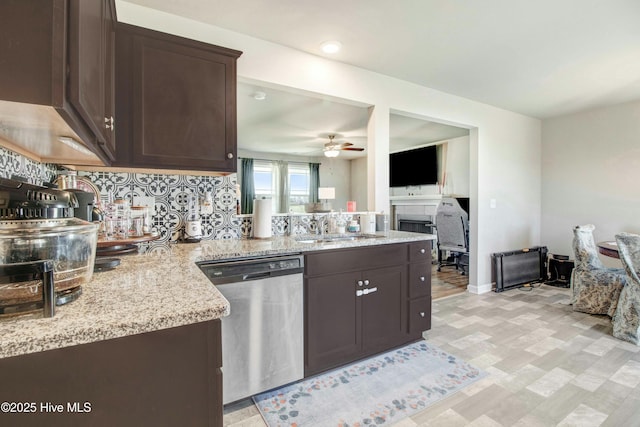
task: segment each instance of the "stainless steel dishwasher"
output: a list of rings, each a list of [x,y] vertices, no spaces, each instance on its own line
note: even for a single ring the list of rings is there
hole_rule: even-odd
[[[303,303],[303,255],[296,255],[217,262],[205,262],[198,265],[230,303],[230,315],[222,319],[223,389],[223,403],[226,404],[304,378]]]

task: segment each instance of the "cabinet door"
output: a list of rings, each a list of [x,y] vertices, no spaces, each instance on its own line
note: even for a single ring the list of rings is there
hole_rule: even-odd
[[[106,40],[107,28],[111,23],[111,17],[107,15],[107,0],[71,0],[69,5],[70,9],[69,22],[69,100],[75,109],[95,136],[94,142],[101,146],[107,155],[113,160],[114,154],[111,145],[105,145],[112,139],[110,123],[106,121],[110,119],[105,109],[108,104],[107,93],[107,57],[109,45]]]
[[[225,55],[204,47],[194,42],[167,35],[148,36],[138,29],[132,40],[132,98],[131,166],[236,172],[236,94],[235,57]]]
[[[338,366],[354,359],[361,351],[361,319],[360,298],[356,298],[357,281],[361,279],[361,274],[358,272],[329,275],[307,279],[305,293],[306,304],[305,359],[305,376]]]
[[[363,351],[367,353],[384,350],[404,342],[407,338],[406,293],[406,267],[400,266],[373,270],[363,272],[364,286],[360,288],[367,293],[357,297],[362,302],[362,315]]]
[[[0,418],[2,426],[40,427],[45,426],[223,426],[222,388],[220,367],[222,361],[220,319],[210,321],[91,343],[0,359],[0,375],[3,385],[0,389],[0,401],[33,402],[50,402],[64,404],[64,411],[58,412],[39,411],[32,413],[1,413]],[[79,401],[80,413],[67,411],[67,402],[71,405]],[[91,405],[90,410],[83,411],[85,401]]]
[[[44,2],[17,0],[1,0],[0,5],[0,46],[2,65],[0,84],[0,99],[14,102],[39,104],[60,107],[64,101],[63,84],[67,65],[63,60],[65,51],[66,29],[67,18],[64,0],[55,0]]]
[[[113,160],[116,154],[115,127],[116,126],[115,115],[115,19],[115,5],[110,1],[104,2],[105,12],[104,31],[105,53],[104,81],[105,83],[105,102],[104,113],[105,143],[106,145],[104,149]]]

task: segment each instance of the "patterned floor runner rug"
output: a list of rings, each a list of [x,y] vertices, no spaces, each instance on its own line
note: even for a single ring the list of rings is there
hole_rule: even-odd
[[[267,424],[271,427],[282,426],[295,426],[299,427],[316,426],[362,427],[387,426],[426,408],[430,405],[458,391],[485,376],[484,372],[424,341],[416,343],[268,392],[254,396],[253,399]]]

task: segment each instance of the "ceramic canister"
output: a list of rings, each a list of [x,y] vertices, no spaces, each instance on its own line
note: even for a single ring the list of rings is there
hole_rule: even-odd
[[[376,213],[366,213],[360,215],[360,220],[361,232],[367,234],[371,234],[375,233],[376,229]]]

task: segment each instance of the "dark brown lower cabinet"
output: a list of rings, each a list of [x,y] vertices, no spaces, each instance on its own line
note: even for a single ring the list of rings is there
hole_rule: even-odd
[[[36,409],[29,413],[0,413],[0,426],[222,426],[221,330],[219,319],[200,323],[131,336],[8,358],[0,359],[0,402],[16,402],[16,409]]]
[[[411,334],[421,334],[422,332],[431,328],[431,274],[432,268],[431,241],[421,241],[409,244],[409,328]]]
[[[363,289],[375,290],[375,292],[364,294],[359,298],[362,315],[362,348],[365,353],[379,352],[404,343],[407,339],[406,295],[406,266],[397,266],[370,270],[363,274],[364,280],[369,280],[369,285]]]
[[[305,376],[315,372],[320,368],[327,366],[335,366],[346,360],[351,360],[357,357],[361,352],[361,315],[355,292],[354,285],[361,277],[360,271],[351,273],[331,274],[325,276],[307,279],[306,283],[305,296],[307,300],[305,318],[306,316],[306,351]]]
[[[430,328],[431,309],[430,302],[430,253],[421,258],[411,252],[430,247],[431,242],[420,242],[420,248],[405,244],[394,244],[316,252],[305,255],[305,376],[309,376],[420,339],[422,332]],[[410,268],[413,275],[420,273],[420,299],[411,298],[409,285]],[[429,264],[428,276],[424,271]]]

